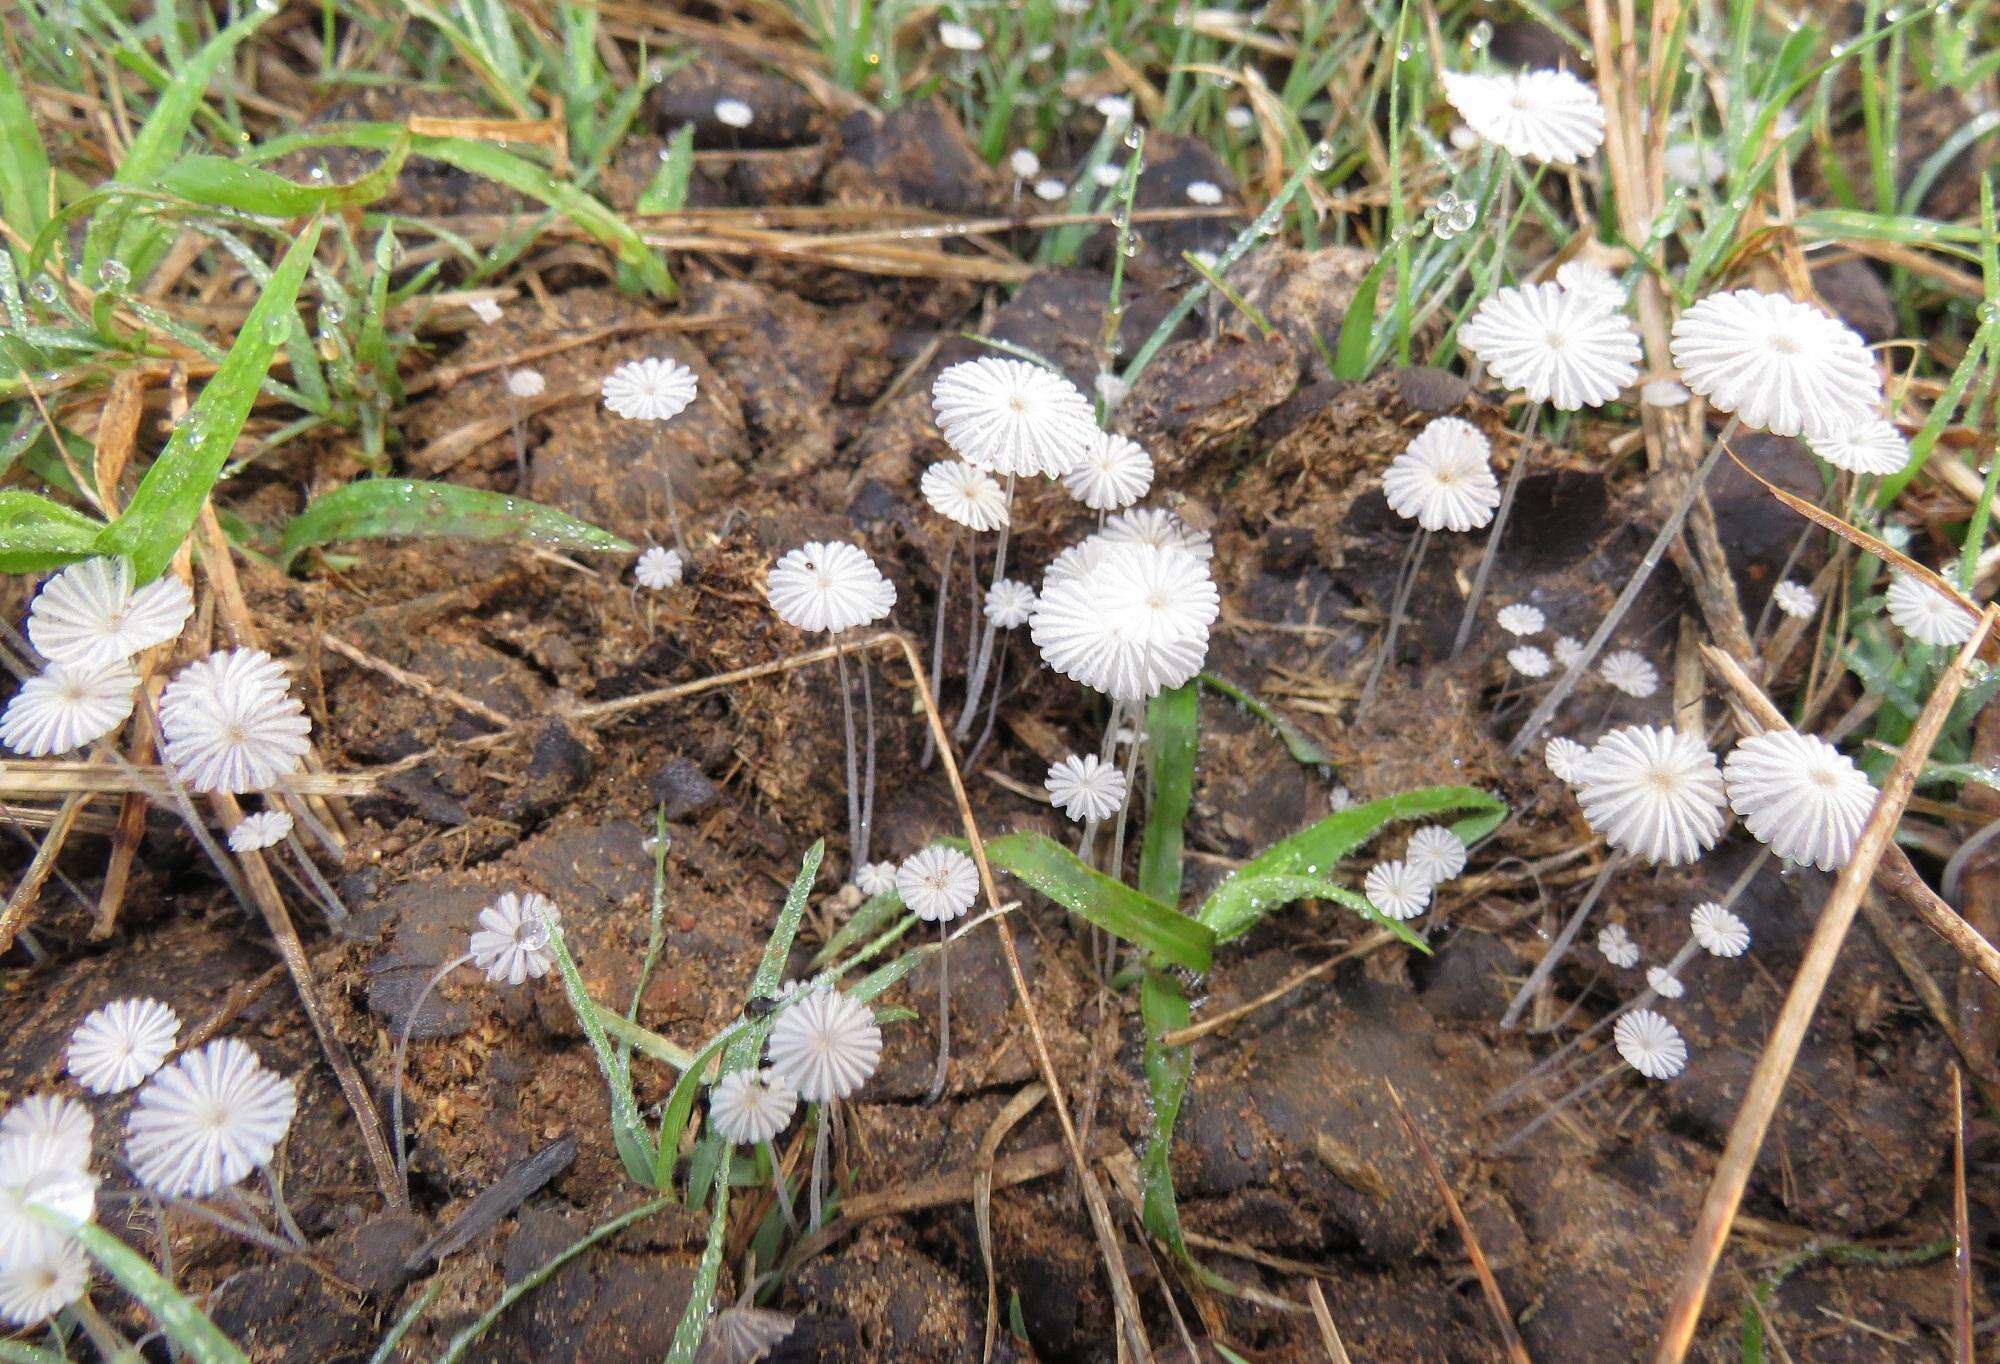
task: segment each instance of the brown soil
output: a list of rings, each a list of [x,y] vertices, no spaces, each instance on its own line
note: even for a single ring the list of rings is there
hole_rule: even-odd
[[[758,585],[772,556],[812,535],[855,539],[896,579],[901,627],[927,638],[945,539],[915,490],[924,462],[944,454],[925,411],[930,376],[974,350],[954,333],[970,326],[1042,351],[1087,384],[1109,279],[1089,265],[1039,275],[1007,300],[968,287],[683,259],[684,301],[661,307],[552,270],[505,318],[422,363],[494,361],[613,324],[691,324],[578,344],[537,363],[560,400],[519,422],[531,494],[640,541],[666,542],[669,480],[696,552],[683,588],[636,595],[618,563],[458,542],[364,549],[293,578],[244,564],[252,605],[301,676],[330,769],[397,768],[353,808],[362,828],[337,876],[354,930],[308,934],[337,1031],[386,1105],[393,1039],[416,991],[498,889],[552,895],[594,997],[626,1001],[646,942],[652,811],[670,803],[665,947],[638,1010],[646,1027],[693,1042],[733,1017],[802,848],[825,833],[833,848],[804,946],[815,946],[846,906],[839,715],[824,667],[778,675],[586,729],[558,718],[565,708],[784,657],[807,642],[764,609]],[[1366,258],[1268,248],[1240,281],[1281,330],[1269,341],[1227,315],[1192,323],[1147,373],[1119,422],[1160,458],[1156,499],[1213,522],[1225,612],[1209,666],[1276,702],[1334,757],[1336,774],[1300,767],[1256,720],[1207,701],[1187,892],[1325,811],[1333,779],[1365,799],[1440,780],[1492,785],[1515,813],[1474,866],[1512,879],[1450,900],[1429,927],[1434,958],[1393,947],[1350,962],[1202,1042],[1174,1162],[1188,1230],[1229,1278],[1297,1302],[1314,1273],[1356,1360],[1491,1361],[1500,1353],[1463,1248],[1383,1089],[1393,1079],[1465,1204],[1536,1360],[1632,1360],[1647,1350],[1687,1227],[1825,885],[1816,875],[1761,877],[1744,902],[1756,953],[1692,966],[1676,1015],[1698,1060],[1669,1085],[1612,1084],[1502,1159],[1490,1147],[1537,1110],[1481,1111],[1547,1044],[1499,1034],[1493,1021],[1589,866],[1525,867],[1583,842],[1573,808],[1537,763],[1501,764],[1502,644],[1488,632],[1458,663],[1444,661],[1477,540],[1430,555],[1403,651],[1367,721],[1348,718],[1403,545],[1377,487],[1382,465],[1436,412],[1465,416],[1516,453],[1494,396],[1432,371],[1390,371],[1359,385],[1328,381],[1309,337],[1334,335]],[[610,1146],[605,1090],[555,978],[507,991],[456,974],[419,1019],[407,1094],[417,1213],[383,1215],[348,1114],[259,925],[244,918],[162,818],[115,938],[90,943],[84,908],[53,884],[6,979],[0,1088],[10,1098],[54,1084],[63,1037],[87,1010],[120,994],[154,993],[192,1022],[218,1014],[301,1084],[301,1114],[280,1164],[315,1256],[277,1261],[185,1216],[172,1222],[177,1272],[257,1361],[357,1361],[422,1292],[440,1290],[397,1358],[430,1359],[508,1283],[639,1196]],[[1700,1357],[1730,1360],[1748,1285],[1809,1239],[1924,1243],[1948,1224],[1948,1046],[1888,953],[1857,928],[1814,1025],[1714,1291]],[[1002,1104],[1036,1075],[996,945],[982,934],[953,956],[957,1057],[946,1101],[925,1107],[937,982],[920,969],[848,1133],[854,1197],[969,1168]],[[976,1360],[987,1284],[970,1204],[954,1203],[862,1225],[794,1273],[773,1304],[801,1318],[776,1359]],[[505,1316],[472,1358],[607,1363],[661,1359],[691,1283],[703,1222],[681,1209],[650,1218],[577,1259]],[[1601,434],[1587,428],[1528,475],[1490,600],[1536,602],[1558,632],[1584,633],[1650,536],[1645,487],[1605,477]],[[697,113],[746,75],[686,70],[656,96],[660,135],[693,114],[705,151],[815,149],[827,196],[972,210],[996,199],[942,106],[830,127],[807,107],[753,149]],[[1002,1359],[1111,1360],[1110,1295],[1075,1185],[1061,1171],[996,1191],[991,1211]],[[1032,896],[1016,931],[1056,1063],[1093,1142],[1139,1150],[1147,1120],[1132,1001],[1094,989],[1084,942]],[[1795,1360],[1930,1359],[1948,1337],[1949,1261],[1895,1270],[1825,1263],[1795,1275],[1761,1310]],[[1095,718],[1078,689],[1022,667],[1017,640],[1001,726],[970,780],[985,831],[1058,824],[1022,794]],[[398,424],[411,473],[513,491],[514,442],[453,437],[507,402],[500,367],[414,399]],[[880,670],[881,853],[903,855],[957,820],[941,776],[923,768],[908,678]],[[1196,1018],[1258,995],[1359,936],[1343,910],[1299,905],[1220,952]],[[1257,1361],[1319,1358],[1312,1319],[1176,1281],[1182,1316]],[[1717,483],[1717,513],[1753,613],[1791,549],[1797,525],[1740,476]],[[695,367],[702,397],[664,426],[611,420],[588,388],[614,362],[653,352]],[[1730,882],[1723,860],[1695,875],[1619,877],[1606,905],[1658,961],[1678,947],[1684,907]],[[437,1265],[423,1246],[526,1159],[556,1166],[546,1185]],[[247,501],[275,516],[350,465],[326,445],[248,474]],[[1028,490],[1012,552],[1035,569],[1091,525],[1057,491]],[[493,722],[349,662],[330,636],[518,722],[501,743],[465,748]],[[1628,639],[1664,660],[1683,598],[1664,572]],[[1166,255],[1140,273],[1123,322],[1128,355],[1168,304]],[[1157,1347],[1177,1341],[1159,1272],[1134,1243],[1128,1254]],[[1630,990],[1583,953],[1560,981],[1592,1014]],[[62,870],[93,901],[105,842],[77,838]],[[1655,709],[1594,696],[1570,709],[1580,732]],[[1046,1103],[1007,1136],[1002,1155],[1058,1141]],[[1811,474],[1789,442],[1750,446],[1769,477]],[[465,212],[459,187],[413,167],[406,192]],[[759,192],[721,159],[702,168],[718,200]],[[102,1167],[115,1168],[120,1105],[98,1105]],[[1974,1227],[1989,1236],[1996,1186],[1974,1181]],[[640,1063],[641,1104],[663,1100],[671,1073]],[[1913,952],[1941,980],[1956,962],[1912,931]],[[152,1245],[151,1213],[133,1208],[134,1244]]]

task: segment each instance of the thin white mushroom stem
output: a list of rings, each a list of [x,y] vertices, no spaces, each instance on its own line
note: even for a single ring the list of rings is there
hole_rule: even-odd
[[[685,561],[691,561],[692,557],[685,541],[680,520],[669,459],[662,459],[659,464],[665,491],[665,496],[671,532],[677,549]]]
[[[1538,680],[1519,672],[1509,664],[1506,675],[1493,701],[1493,715],[1496,720],[1517,709],[1521,700],[1531,691]]]
[[[1609,1067],[1601,1074],[1572,1089],[1554,1101],[1533,1119],[1490,1149],[1490,1154],[1498,1156],[1511,1153],[1564,1109],[1599,1089],[1618,1076],[1630,1069],[1621,1059]]]
[[[927,1104],[934,1103],[942,1097],[947,1081],[950,1051],[950,1011],[949,964],[948,953],[950,938],[947,920],[940,920],[938,964],[939,976],[939,1021],[938,1025],[939,1047],[934,1076],[925,1100]]]
[[[517,466],[517,493],[523,497],[529,496],[529,468],[524,436],[521,427],[521,416],[518,400],[508,386],[508,407],[511,438]]]
[[[1773,586],[1788,580],[1802,555],[1816,537],[1825,534],[1816,524],[1808,522],[1796,538],[1777,574]],[[1751,633],[1753,642],[1761,649],[1766,641],[1767,629],[1776,610],[1777,594],[1773,591],[1768,593]]]
[[[1116,738],[1124,707],[1120,700],[1113,697],[1101,740],[1098,755],[1100,762],[1109,763],[1114,760]],[[1096,838],[1102,822],[1088,818],[1083,821],[1076,855],[1088,865],[1093,866]],[[1093,944],[1101,931],[1093,927]]]
[[[991,662],[996,625],[988,618],[981,634],[980,643],[968,680],[966,701],[954,729],[954,738],[961,743],[968,737],[976,710],[982,697],[986,676]],[[1006,483],[1007,519],[1000,525],[991,584],[996,587],[1004,580],[1011,532],[1016,478],[1010,474]]]
[[[134,1343],[106,1319],[92,1301],[87,1291],[68,1306],[102,1358],[117,1360],[143,1358]],[[40,1353],[20,1357],[40,1358]]]
[[[320,906],[329,923],[337,931],[342,931],[345,923],[344,912],[330,907],[320,898],[317,891],[282,858],[267,858],[268,866],[273,869],[283,878],[284,882],[304,900]]]
[[[310,802],[298,793],[288,777],[280,776],[275,788],[282,797],[286,810],[293,815],[295,824],[309,832],[329,856],[337,860],[344,858],[345,850],[338,836],[313,812]]]
[[[262,1168],[262,1174],[272,1201],[273,1210],[280,1227],[296,1246],[308,1246],[309,1241],[294,1218],[284,1194],[282,1184],[271,1164],[267,1163]]]
[[[945,632],[950,584],[958,542],[955,537],[948,544],[939,578],[929,675],[931,694],[935,696],[941,693]],[[935,739],[926,726],[925,739],[919,765],[927,770],[936,755]]]
[[[826,1179],[829,1137],[833,1106],[831,1101],[819,1104],[809,1187],[807,1233],[816,1232],[823,1222],[824,1191]]]
[[[297,1247],[252,1221],[248,1222],[227,1215],[204,1203],[182,1198],[169,1199],[170,1207],[192,1213],[200,1219],[245,1241],[281,1256],[290,1256],[296,1253]],[[243,1206],[240,1191],[232,1191],[232,1196],[239,1207]],[[255,1209],[247,1209],[254,1215]]]
[[[176,1278],[175,1261],[167,1218],[167,1209],[156,1192],[142,1186],[141,1190],[153,1212],[156,1247],[156,1262],[163,1277],[171,1284]]]
[[[760,1144],[760,1148],[770,1167],[774,1199],[786,1228],[796,1230],[798,1225],[791,1201],[791,1197],[780,1159],[772,1142],[768,1139]]]
[[[1122,879],[1123,856],[1129,817],[1136,791],[1136,771],[1139,750],[1147,737],[1142,721],[1145,709],[1134,702],[1132,709],[1135,729],[1127,750],[1124,768],[1125,796],[1118,809],[1108,873],[1115,879]]]
[[[1609,855],[1578,906],[1510,1003],[1501,1020],[1502,1029],[1515,1028],[1522,1013],[1565,955],[1612,876],[1626,861],[1625,855],[1613,852]]]
[[[1739,423],[1732,414],[1704,461],[1686,481],[1680,495],[1639,565],[1577,657],[1531,715],[1505,751],[1508,758],[1518,758],[1568,698],[1635,601],[1682,527],[1695,499],[1725,451]]]
[[[969,677],[966,702],[954,726],[953,737],[961,743],[968,737],[983,694],[994,651],[994,642],[997,628],[993,622],[987,621],[983,626]]]
[[[337,928],[343,928],[351,922],[351,916],[336,890],[318,869],[296,832],[286,834],[286,842],[313,890],[313,896],[328,914],[330,923]]]
[[[977,541],[969,531],[967,538],[966,586],[967,590],[965,652],[965,671],[969,680],[977,657],[979,635],[983,624],[982,595],[980,589],[980,575],[977,560]]]
[[[1408,601],[1420,572],[1424,556],[1433,535],[1427,528],[1419,528],[1404,557],[1395,582],[1387,628],[1371,665],[1370,671],[1354,713],[1354,720],[1359,721],[1370,707],[1384,670],[1393,656]]]
[[[1108,981],[1112,974],[1110,935],[1094,924],[1089,927],[1090,961],[1100,981]],[[1125,703],[1113,697],[1099,749],[1099,761],[1108,763],[1114,760],[1116,739]],[[1096,868],[1096,843],[1101,821],[1087,817],[1083,823],[1077,850],[1078,857],[1088,867]]]
[[[1542,402],[1530,402],[1518,430],[1517,452],[1506,481],[1463,609],[1450,657],[1455,660],[1462,654],[1468,643],[1496,560],[1503,533],[1511,512],[1521,480],[1530,461],[1534,430],[1542,407]]]
[[[472,955],[469,951],[441,964],[420,989],[407,1010],[399,1030],[393,1058],[390,1125],[393,1137],[396,1168],[406,1201],[408,1194],[408,1168],[403,1118],[403,1097],[408,1045],[416,1019],[429,995],[450,972],[472,960]]]
[[[979,737],[967,754],[965,765],[969,768],[975,765],[981,753],[990,739],[997,722],[997,716],[1002,694],[1002,681],[1009,640],[1002,638],[995,661],[986,720]]]
[[[180,815],[189,832],[245,909],[255,912],[256,903],[235,865],[235,860],[212,836],[171,763],[162,761],[159,770],[163,778],[168,800]],[[116,743],[107,740],[98,742],[94,751],[108,756],[135,785],[157,802],[160,798],[160,789],[125,756]],[[143,708],[154,733],[161,733],[156,709],[142,687],[135,700],[135,709]]]

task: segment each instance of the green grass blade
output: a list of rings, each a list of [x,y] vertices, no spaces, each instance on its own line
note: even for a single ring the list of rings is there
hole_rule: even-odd
[[[450,538],[488,540],[526,539],[567,549],[597,552],[630,552],[634,547],[618,536],[543,504],[509,495],[445,483],[386,478],[363,480],[340,487],[317,498],[286,525],[280,557],[286,568],[307,547],[348,539]]]
[[[434,1276],[420,1295],[392,1325],[390,1330],[380,1339],[367,1364],[390,1364],[401,1342],[448,1285],[444,1276]]]
[[[711,1042],[681,1074],[664,1109],[653,1171],[654,1186],[664,1189],[670,1185],[675,1156],[703,1080],[708,1060],[720,1048],[723,1060],[717,1075],[754,1066],[768,1027],[752,1026],[729,1031]],[[826,850],[823,838],[806,852],[748,990],[751,997],[773,997],[780,991],[787,961]]]
[[[593,1246],[644,1219],[665,1210],[674,1200],[662,1198],[650,1201],[607,1220],[561,1250],[523,1277],[508,1284],[493,1306],[453,1337],[434,1364],[458,1364],[468,1350],[511,1306],[545,1282],[568,1262]]]
[[[879,933],[905,911],[900,897],[892,892],[866,899],[812,958],[810,967],[816,970],[837,959],[849,949]]]
[[[1321,877],[1335,864],[1390,823],[1454,811],[1471,811],[1471,816],[1453,827],[1468,844],[1490,832],[1507,813],[1504,803],[1488,793],[1471,787],[1431,787],[1364,804],[1336,813],[1280,841],[1236,871],[1213,892],[1195,917],[1215,931],[1218,940],[1244,932],[1273,905],[1263,901],[1259,879],[1276,875]]]
[[[376,168],[350,182],[338,184],[301,184],[244,162],[213,156],[189,156],[162,170],[152,183],[156,189],[197,204],[230,208],[243,212],[282,218],[302,217],[321,210],[366,205],[382,198],[394,185],[410,150],[407,136],[394,145]]]
[[[794,879],[752,981],[751,992],[752,996],[776,996],[783,981],[786,964],[825,853],[825,841],[821,838],[809,848]],[[734,1049],[728,1061],[739,1060],[741,1050]]]
[[[65,1356],[52,1350],[35,1347],[11,1340],[0,1340],[0,1364],[71,1364]]]
[[[910,950],[873,971],[845,991],[850,998],[861,1003],[872,1003],[910,974],[926,959],[940,950],[936,943],[932,942]],[[905,925],[919,922],[912,916]],[[901,936],[900,928],[894,936]]]
[[[623,1045],[680,1070],[685,1070],[696,1064],[697,1056],[658,1034],[628,1019],[621,1013],[601,1005],[593,1005],[598,1022]]]
[[[655,1153],[641,1121],[631,1083],[629,1065],[607,1037],[604,1011],[591,999],[555,919],[545,914],[543,921],[549,933],[549,941],[570,1004],[595,1055],[609,1091],[614,1142],[629,1175],[638,1182],[651,1186]]]
[[[637,208],[639,212],[648,214],[677,212],[684,206],[693,164],[693,142],[694,124],[685,124],[673,135],[648,186],[639,197]]]
[[[713,1182],[711,1219],[689,1298],[676,1328],[666,1364],[691,1364],[705,1334],[725,1244],[726,1217],[731,1183],[730,1176],[734,1152],[725,1146],[721,1151],[719,1172]]]
[[[1170,964],[1201,972],[1209,968],[1214,936],[1206,926],[1163,903],[1087,867],[1065,847],[1038,833],[1022,831],[988,842],[986,851],[991,862],[1095,925],[1166,960]]]
[[[191,124],[216,73],[241,41],[276,13],[259,8],[220,31],[180,68],[160,95],[132,142],[113,179],[122,185],[146,187],[178,159]],[[84,276],[93,279],[103,261],[113,254],[131,266],[135,282],[151,269],[151,247],[142,250],[130,243],[130,235],[120,229],[126,220],[121,213],[94,220],[85,238]]]
[[[655,1145],[650,1178],[654,1187],[664,1192],[670,1190],[681,1141],[701,1089],[708,1081],[707,1072],[711,1063],[726,1045],[734,1052],[740,1042],[751,1047],[750,1060],[754,1061],[756,1048],[761,1047],[767,1028],[756,1026],[746,1020],[740,1027],[728,1030],[708,1043],[681,1072],[662,1111],[659,1139]]]
[[[1903,469],[1880,479],[1874,503],[1881,508],[1893,506],[1900,493],[1923,469],[1943,432],[1954,418],[1972,380],[1996,344],[2000,344],[2000,325],[1988,324],[1977,331],[1960,362],[1945,382],[1942,392],[1934,401],[1924,424],[1910,442],[1911,457]]]
[[[1304,899],[1321,899],[1339,903],[1391,932],[1408,945],[1429,954],[1429,946],[1407,925],[1383,915],[1368,899],[1349,888],[1321,877],[1278,873],[1245,878],[1230,902],[1228,917],[1212,923],[1218,944],[1239,935],[1270,912]]]
[[[20,236],[32,242],[49,218],[50,167],[45,149],[11,63],[0,58],[0,213]]]
[[[99,536],[99,551],[131,559],[138,582],[148,582],[163,570],[197,518],[202,502],[212,490],[253,406],[265,373],[293,324],[294,303],[322,228],[315,220],[290,247],[245,320],[233,346],[147,472],[123,514]]]
[[[1180,1224],[1171,1168],[1172,1135],[1192,1073],[1192,1055],[1188,1046],[1167,1047],[1159,1039],[1189,1025],[1191,1008],[1178,980],[1164,971],[1148,970],[1142,980],[1140,990],[1141,1015],[1146,1034],[1143,1063],[1149,1094],[1150,1128],[1141,1162],[1143,1219],[1148,1229],[1170,1247],[1184,1263],[1195,1263]]]
[[[162,1331],[194,1364],[249,1364],[245,1355],[187,1298],[130,1247],[101,1227],[87,1223],[73,1226],[72,1234],[93,1260],[152,1315]],[[47,1220],[56,1221],[53,1215],[42,1214]]]
[[[1343,317],[1333,360],[1334,379],[1353,382],[1366,378],[1372,347],[1376,306],[1382,278],[1391,257],[1385,253],[1370,268],[1359,283]]]
[[[179,156],[185,135],[218,69],[240,42],[277,12],[260,8],[217,33],[174,76],[135,135],[115,177],[131,186],[147,184]]]
[[[362,315],[355,350],[357,364],[374,376],[378,390],[391,403],[404,395],[396,364],[396,348],[392,348],[388,331],[389,285],[400,249],[393,227],[384,227],[376,242],[371,273],[368,282],[367,303]]]
[[[437,160],[511,188],[552,208],[604,245],[648,290],[663,298],[673,298],[678,291],[661,257],[628,223],[594,197],[556,178],[546,169],[490,144],[448,137],[412,136],[400,125],[385,123],[333,124],[322,130],[275,140],[257,149],[255,159],[262,161],[306,147],[334,145],[388,152],[400,139],[409,138],[411,155]]]
[[[33,573],[67,564],[91,555],[105,527],[87,515],[39,495],[21,490],[0,490],[0,573]]]
[[[1315,767],[1331,767],[1334,759],[1302,730],[1254,693],[1217,673],[1205,671],[1198,675],[1197,681],[1240,705],[1261,721],[1281,740],[1292,757],[1303,765]]]
[[[1918,246],[1970,262],[1977,261],[1978,230],[1970,226],[1883,215],[1862,210],[1844,209],[1817,209],[1800,215],[1791,226],[1808,240],[1843,241],[1868,240]]]
[[[1194,681],[1160,694],[1149,701],[1146,731],[1149,799],[1138,873],[1139,893],[1171,908],[1179,905],[1183,865],[1184,828],[1191,803],[1197,740],[1199,685]]]

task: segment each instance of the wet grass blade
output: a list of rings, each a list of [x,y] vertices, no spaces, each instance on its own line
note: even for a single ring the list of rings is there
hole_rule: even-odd
[[[614,1141],[627,1171],[635,1181],[652,1186],[656,1154],[638,1114],[627,1061],[608,1039],[603,1010],[592,1000],[564,940],[558,923],[545,913],[543,919],[551,948],[570,1004],[595,1055],[608,1088]]]
[[[1332,757],[1299,728],[1253,692],[1218,674],[1206,671],[1198,675],[1198,682],[1242,706],[1272,730],[1284,744],[1293,758],[1303,765],[1330,768],[1333,763]]]
[[[1197,741],[1199,687],[1195,681],[1154,697],[1148,704],[1146,732],[1149,799],[1138,873],[1138,887],[1141,894],[1170,908],[1178,907],[1183,869],[1184,828],[1190,806]]]
[[[719,1050],[723,1058],[717,1075],[753,1066],[768,1030],[768,1022],[750,1025],[746,1014],[746,1023],[713,1039],[682,1072],[665,1106],[652,1171],[653,1184],[663,1190],[670,1186],[677,1153],[711,1057]],[[748,989],[748,998],[777,996],[783,981],[785,968],[826,849],[823,838],[806,851]]]
[[[754,996],[775,996],[782,983],[786,965],[814,883],[824,858],[826,842],[822,839],[815,842],[802,859],[801,867],[788,891],[785,902],[753,978],[750,992]]]
[[[693,168],[693,123],[688,123],[673,135],[647,188],[641,195],[637,204],[638,211],[645,214],[678,212],[685,204],[688,186]]]
[[[0,59],[0,213],[22,237],[32,242],[49,217],[50,168],[47,155],[11,63]]]
[[[1201,972],[1209,967],[1214,934],[1206,927],[1169,906],[1085,866],[1070,850],[1039,833],[1022,831],[989,842],[986,849],[991,862],[1105,931],[1158,956],[1170,964]]]
[[[54,1351],[31,1346],[15,1341],[0,1341],[0,1364],[70,1364],[65,1356]]]
[[[1140,1007],[1146,1035],[1142,1062],[1148,1087],[1150,1128],[1141,1161],[1143,1219],[1148,1229],[1163,1241],[1184,1263],[1195,1263],[1179,1220],[1176,1193],[1172,1180],[1171,1155],[1173,1132],[1192,1073],[1192,1052],[1187,1046],[1167,1047],[1160,1039],[1190,1023],[1192,1009],[1179,981],[1165,971],[1148,970],[1140,983]]]
[[[1430,787],[1361,805],[1334,814],[1280,841],[1233,873],[1209,897],[1196,916],[1216,932],[1218,939],[1242,933],[1275,905],[1265,901],[1259,882],[1274,875],[1318,877],[1389,824],[1455,811],[1473,812],[1450,827],[1468,844],[1490,833],[1506,815],[1506,804],[1485,791],[1468,787]]]
[[[599,200],[552,175],[547,169],[492,145],[459,138],[412,135],[400,125],[386,123],[359,123],[338,125],[269,142],[257,149],[254,158],[263,162],[302,148],[332,145],[388,152],[402,139],[408,139],[410,154],[439,161],[511,188],[554,209],[606,247],[641,286],[662,298],[673,298],[678,291],[660,253],[651,248],[631,226]]]
[[[1385,253],[1364,275],[1346,309],[1336,344],[1332,368],[1334,379],[1353,382],[1366,378],[1372,349],[1376,305],[1383,274],[1392,257]]]
[[[650,1201],[607,1220],[561,1250],[526,1275],[508,1284],[493,1306],[453,1337],[434,1364],[457,1364],[469,1349],[511,1306],[544,1283],[568,1262],[588,1249],[628,1227],[669,1207],[674,1200],[662,1198]]]
[[[132,142],[113,179],[124,186],[146,187],[179,158],[186,135],[214,77],[238,44],[277,12],[260,8],[220,31],[180,68],[162,92]],[[104,260],[114,255],[131,267],[135,282],[151,270],[152,249],[141,252],[126,246],[125,215],[113,213],[93,221],[85,239],[83,277],[93,279]]]
[[[186,1297],[130,1247],[101,1227],[87,1223],[73,1226],[72,1233],[94,1262],[146,1308],[164,1333],[194,1364],[249,1364],[245,1355]],[[52,1215],[44,1214],[46,1220],[57,1221]]]
[[[1278,873],[1251,877],[1239,883],[1237,892],[1230,902],[1230,915],[1210,923],[1219,944],[1243,933],[1270,912],[1301,900],[1318,899],[1339,903],[1391,932],[1408,945],[1427,954],[1430,947],[1405,924],[1383,914],[1362,895],[1344,886],[1321,877]]]
[[[810,967],[816,970],[836,960],[849,949],[881,932],[903,912],[904,907],[899,896],[892,892],[868,898],[862,903],[811,960]]]
[[[701,1344],[711,1314],[708,1308],[713,1299],[726,1239],[725,1235],[733,1150],[724,1146],[720,1156],[720,1167],[712,1183],[712,1208],[710,1222],[688,1301],[676,1329],[666,1364],[690,1364]]]
[[[444,483],[385,478],[363,480],[340,487],[317,498],[286,525],[279,557],[287,568],[301,551],[313,546],[349,539],[457,538],[484,540],[524,539],[565,549],[595,552],[630,552],[634,547],[622,538],[543,504],[505,494]]]
[[[1181,1228],[1171,1169],[1172,1135],[1192,1072],[1192,1053],[1187,1047],[1166,1047],[1160,1039],[1189,1022],[1190,1006],[1180,981],[1155,958],[1143,975],[1140,988],[1141,1018],[1146,1032],[1142,1060],[1149,1091],[1150,1128],[1140,1163],[1143,1220],[1183,1263],[1198,1268]],[[1195,923],[1177,909],[1182,878],[1185,822],[1191,805],[1193,773],[1198,745],[1198,684],[1193,682],[1156,697],[1149,703],[1147,721],[1147,767],[1150,793],[1140,858],[1140,890],[1181,924]]]
[[[441,1294],[448,1283],[443,1276],[433,1276],[421,1294],[395,1322],[379,1342],[367,1364],[387,1364],[395,1357],[397,1348],[410,1331]]]
[[[122,516],[99,535],[99,552],[130,558],[138,581],[148,582],[162,571],[197,518],[202,502],[210,493],[254,405],[265,373],[294,323],[294,303],[319,237],[321,224],[315,220],[292,244],[247,316],[233,346],[143,478]]]
[[[188,156],[163,169],[154,179],[153,186],[163,192],[197,204],[230,208],[243,212],[282,218],[300,217],[324,210],[366,205],[379,199],[393,187],[411,147],[407,136],[399,140],[375,168],[351,182],[336,184],[302,184],[244,162],[213,156]]]
[[[39,495],[21,490],[0,490],[0,573],[34,573],[89,557],[105,528],[103,524],[80,512]]]

